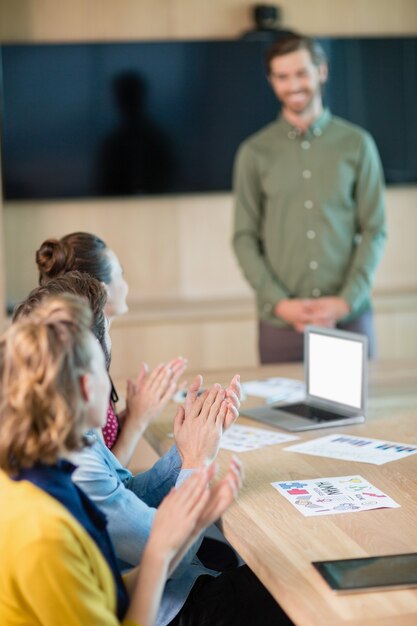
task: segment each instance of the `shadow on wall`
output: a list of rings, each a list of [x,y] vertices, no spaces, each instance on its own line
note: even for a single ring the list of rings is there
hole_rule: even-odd
[[[160,193],[169,189],[173,179],[173,161],[167,137],[148,114],[146,105],[147,85],[139,73],[127,71],[116,75],[112,85],[114,103],[118,111],[119,121],[117,127],[103,140],[98,157],[98,190],[104,195],[118,196],[147,193]]]

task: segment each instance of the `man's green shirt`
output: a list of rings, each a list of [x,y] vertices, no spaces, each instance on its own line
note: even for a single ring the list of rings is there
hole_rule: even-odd
[[[382,253],[386,235],[382,168],[374,141],[366,131],[325,111],[302,135],[282,117],[252,136],[240,146],[235,162],[234,183],[236,206],[233,245],[240,264],[247,279],[256,292],[260,318],[281,326],[285,323],[273,314],[275,303],[285,298],[314,298],[322,296],[341,296],[349,303],[351,311],[346,321],[355,318],[370,306],[370,294],[374,274]]]

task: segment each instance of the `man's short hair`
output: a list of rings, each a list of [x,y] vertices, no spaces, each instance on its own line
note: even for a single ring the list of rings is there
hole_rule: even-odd
[[[286,55],[299,50],[307,50],[310,54],[313,63],[317,66],[327,63],[327,57],[321,45],[316,41],[309,37],[294,33],[293,33],[282,37],[272,44],[267,50],[265,56],[265,62],[267,75],[269,76],[271,72],[271,63],[274,58]]]

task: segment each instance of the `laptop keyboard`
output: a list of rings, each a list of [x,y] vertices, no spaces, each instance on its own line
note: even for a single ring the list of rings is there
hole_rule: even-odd
[[[283,410],[286,412],[318,422],[343,419],[346,416],[326,410],[315,407],[310,406],[303,403],[299,403],[285,406],[273,407],[277,410]]]

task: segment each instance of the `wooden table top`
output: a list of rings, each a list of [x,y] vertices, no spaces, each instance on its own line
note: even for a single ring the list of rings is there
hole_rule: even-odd
[[[311,565],[311,561],[412,552],[417,551],[417,455],[380,466],[304,455],[284,451],[286,443],[239,454],[245,473],[244,486],[237,500],[220,521],[225,536],[298,626],[417,626],[417,589],[340,595],[334,594]],[[368,419],[364,424],[297,433],[300,437],[297,443],[336,432],[340,432],[413,444],[417,444],[417,363],[371,363],[369,375]],[[270,482],[360,474],[399,503],[401,508],[305,518],[271,486]],[[176,407],[172,404],[160,419],[148,429],[147,439],[160,454],[172,446],[172,418]],[[242,381],[277,376],[303,379],[301,365],[280,365],[240,371]],[[226,385],[234,372],[220,371],[205,375],[205,386],[217,381]],[[222,449],[218,457],[220,468],[224,468],[231,453]],[[247,399],[244,406],[253,406],[263,401],[252,397]],[[262,426],[257,422],[241,417],[241,423]]]

